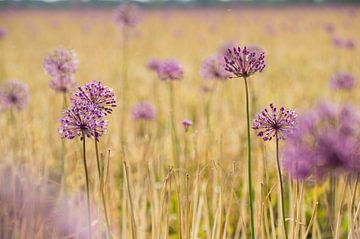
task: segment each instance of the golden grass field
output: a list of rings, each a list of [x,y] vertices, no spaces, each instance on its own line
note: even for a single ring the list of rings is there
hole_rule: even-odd
[[[253,7],[226,9],[143,9],[140,23],[131,31],[128,39],[127,70],[128,93],[124,104],[122,95],[123,57],[121,31],[113,22],[111,9],[47,10],[4,10],[0,12],[0,25],[8,32],[0,42],[0,80],[16,79],[29,85],[30,103],[23,112],[14,112],[14,120],[10,120],[10,114],[6,111],[0,112],[0,172],[0,201],[0,238],[42,239],[59,238],[86,238],[85,187],[80,139],[65,140],[65,163],[64,181],[60,180],[62,141],[58,133],[59,123],[63,107],[63,97],[48,87],[49,78],[43,73],[42,62],[47,53],[58,47],[73,49],[79,58],[79,67],[74,79],[81,85],[96,79],[114,89],[118,102],[113,114],[108,117],[109,124],[107,132],[101,139],[99,145],[105,167],[109,164],[105,194],[111,226],[112,238],[137,238],[141,239],[186,238],[250,238],[247,181],[245,99],[242,79],[234,79],[224,82],[203,81],[199,74],[201,62],[216,52],[221,45],[231,40],[241,45],[258,45],[266,52],[266,69],[261,73],[255,74],[249,81],[252,98],[251,105],[252,115],[272,103],[294,109],[300,113],[322,99],[348,101],[360,107],[359,83],[350,93],[335,93],[328,88],[328,80],[337,71],[349,72],[360,80],[360,56],[359,45],[352,50],[338,49],[332,44],[331,35],[324,30],[324,25],[331,23],[335,26],[333,36],[349,38],[360,44],[360,16],[358,7],[335,7],[305,6],[301,7]],[[337,192],[337,204],[341,209],[337,219],[340,225],[337,231],[329,225],[326,215],[329,209],[325,198],[328,182],[317,184],[311,181],[299,184],[285,176],[285,193],[289,238],[348,238],[350,194],[355,185],[345,188],[341,177]],[[252,130],[253,154],[253,185],[255,192],[255,224],[256,238],[285,238],[281,227],[274,143],[264,142]],[[171,135],[169,115],[169,93],[166,83],[160,81],[155,74],[147,69],[146,64],[151,58],[176,59],[184,67],[184,78],[175,84],[175,117],[179,137],[181,165],[175,168],[171,152]],[[106,238],[106,228],[99,189],[93,140],[87,141],[87,152],[90,174],[93,228],[93,238]],[[156,121],[145,123],[145,136],[139,134],[141,123],[132,121],[130,114],[131,106],[144,99],[156,107]],[[184,118],[192,120],[194,125],[185,133],[181,123]],[[126,142],[122,145],[120,135],[123,115],[126,120],[124,126]],[[212,94],[200,91],[203,84],[209,84],[216,89]],[[209,126],[206,122],[205,107],[211,96]],[[58,228],[60,224],[70,232],[66,235]],[[351,238],[355,239],[360,237],[355,230]],[[127,174],[123,167],[126,160]],[[358,194],[355,205],[360,203]]]

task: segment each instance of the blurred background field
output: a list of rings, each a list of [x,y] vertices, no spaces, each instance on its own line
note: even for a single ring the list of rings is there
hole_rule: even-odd
[[[334,92],[329,89],[329,78],[339,71],[349,72],[359,80],[360,13],[358,6],[265,6],[189,8],[143,8],[139,25],[129,31],[127,66],[128,92],[125,129],[126,141],[126,157],[133,210],[129,202],[129,194],[124,173],[120,134],[123,51],[121,29],[113,22],[113,10],[106,8],[50,9],[18,9],[8,8],[0,10],[0,26],[7,32],[0,40],[0,80],[16,79],[28,84],[30,95],[29,105],[24,111],[15,113],[15,120],[11,120],[9,112],[4,111],[0,113],[1,186],[12,200],[8,202],[2,197],[0,212],[3,238],[87,238],[76,230],[72,231],[69,219],[59,223],[61,217],[74,217],[76,222],[83,220],[83,213],[68,216],[76,210],[60,210],[62,216],[52,212],[59,210],[62,201],[79,195],[80,204],[73,207],[80,210],[84,193],[84,182],[80,140],[66,141],[64,182],[58,176],[62,141],[57,133],[62,110],[62,96],[48,88],[49,79],[42,70],[43,58],[52,50],[59,47],[73,49],[77,54],[80,64],[74,79],[81,85],[96,79],[113,88],[118,100],[118,106],[110,116],[108,130],[99,143],[105,166],[109,157],[109,175],[106,192],[112,231],[115,238],[134,238],[131,224],[136,223],[136,238],[249,238],[247,190],[244,92],[242,79],[234,79],[222,82],[204,81],[199,74],[202,61],[213,55],[225,44],[231,42],[241,45],[257,45],[266,53],[266,69],[260,74],[254,75],[249,82],[253,98],[251,108],[252,115],[272,103],[295,109],[299,114],[323,98],[339,102],[348,101],[359,107],[358,83],[351,92]],[[272,144],[264,144],[253,131],[253,181],[255,192],[256,230],[259,238],[283,238],[278,208],[276,166]],[[327,187],[325,183],[315,186],[313,181],[306,182],[302,206],[296,204],[300,187],[285,176],[289,234],[293,235],[295,230],[301,231],[291,238],[303,238],[311,217],[314,205],[319,202],[318,213],[307,238],[335,238],[326,216],[327,206],[324,194]],[[153,59],[176,59],[184,68],[184,79],[175,83],[175,96],[177,132],[180,140],[182,167],[174,170],[171,155],[171,137],[169,122],[169,98],[166,83],[161,82],[147,67],[148,60]],[[94,238],[104,238],[104,223],[98,188],[95,155],[89,139],[88,155],[93,206],[95,234]],[[140,101],[146,101],[154,105],[157,113],[155,120],[144,124],[131,120],[131,108]],[[347,238],[348,228],[347,214],[343,214],[338,238]],[[355,44],[353,48],[340,48],[333,44],[336,38],[349,39]],[[194,123],[186,133],[180,123],[185,117]],[[209,125],[206,120],[206,105],[211,97]],[[337,192],[340,199],[345,185],[341,183]],[[298,207],[301,224],[294,222]],[[76,235],[66,237],[63,227]],[[205,92],[203,87],[212,87],[213,93]],[[143,126],[145,135],[139,133]],[[134,211],[134,222],[130,212]],[[185,235],[178,237],[181,230]],[[347,206],[349,198],[344,198]],[[183,218],[178,217],[181,210]]]

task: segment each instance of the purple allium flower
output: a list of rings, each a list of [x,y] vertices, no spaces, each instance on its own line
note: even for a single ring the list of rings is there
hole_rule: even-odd
[[[43,63],[43,68],[46,74],[51,77],[56,77],[70,76],[76,72],[78,64],[78,61],[75,53],[65,48],[57,48],[46,56]]]
[[[82,141],[84,135],[88,137],[93,137],[97,140],[106,132],[107,124],[103,118],[104,114],[101,110],[98,109],[96,105],[92,104],[85,104],[81,102],[75,102],[71,107],[67,109],[63,112],[63,116],[60,121],[61,125],[59,129],[59,133],[62,138],[73,139],[78,135]]]
[[[179,63],[174,60],[164,60],[160,65],[158,69],[158,75],[161,80],[165,81],[169,81],[178,80],[182,79],[183,75],[183,71],[182,67]]]
[[[156,114],[155,108],[150,104],[146,102],[140,102],[135,105],[132,110],[132,119],[136,121],[140,120],[151,121],[155,118]]]
[[[156,59],[152,59],[148,61],[147,66],[148,69],[153,71],[158,72],[158,70],[161,64],[161,61]]]
[[[5,29],[0,27],[0,40],[4,38],[6,35],[6,30]]]
[[[327,103],[322,103],[312,110],[305,114],[299,117],[297,127],[294,131],[288,134],[284,152],[285,158],[284,165],[287,172],[293,178],[303,180],[310,176],[314,176],[317,178],[322,178],[331,173],[339,173],[344,172],[348,173],[359,172],[360,151],[358,150],[360,145],[358,125],[360,124],[360,115],[358,111],[348,106],[338,106]]]
[[[210,57],[212,58],[205,59],[202,64],[201,66],[200,73],[201,77],[206,80],[226,80],[230,78],[230,73],[225,70],[224,71],[224,67],[222,63],[219,59],[215,57]]]
[[[336,89],[340,90],[342,89],[346,90],[350,90],[354,87],[355,83],[355,79],[354,78],[351,74],[340,72],[339,72],[332,76],[329,82],[330,88],[335,90]]]
[[[227,50],[230,55],[230,57],[224,57],[226,65],[224,69],[234,75],[234,77],[248,77],[252,75],[257,72],[261,72],[265,67],[265,56],[264,52],[259,53],[257,50],[252,50],[245,47],[242,49],[239,47]]]
[[[224,60],[224,57],[231,58],[231,53],[230,55],[228,49],[234,49],[232,48],[237,47],[237,44],[233,41],[227,41],[223,43],[218,49],[217,53],[218,57],[222,60]]]
[[[120,5],[114,10],[114,22],[122,26],[131,27],[135,26],[139,21],[139,8],[137,5],[126,3],[124,3]]]
[[[191,125],[192,126],[193,123],[191,123],[193,122],[187,119],[185,119],[181,121],[181,122],[184,127],[186,133]]]
[[[328,23],[324,25],[324,28],[327,33],[332,34],[334,32],[335,28],[335,27],[332,23]]]
[[[279,110],[272,104],[270,104],[270,108],[269,110],[266,108],[260,111],[253,122],[252,128],[256,130],[260,130],[256,136],[262,137],[263,141],[269,141],[274,137],[278,139],[284,139],[284,134],[288,133],[295,128],[296,120],[296,115],[295,111],[291,110],[286,110],[282,106]]]
[[[349,49],[350,50],[355,48],[355,43],[354,41],[350,39],[346,39],[337,37],[334,37],[332,40],[332,41],[334,45],[335,46],[339,48]]]
[[[15,80],[11,80],[4,82],[0,87],[0,104],[2,109],[14,109],[20,111],[24,109],[27,106],[29,98],[28,88],[27,85]]]
[[[100,82],[94,81],[91,82],[82,87],[79,87],[72,98],[71,97],[71,102],[75,104],[78,102],[81,102],[85,104],[92,104],[94,105],[106,115],[112,113],[112,108],[117,106],[116,105],[116,98],[112,88],[111,89]]]
[[[75,87],[76,83],[71,76],[62,76],[58,77],[53,77],[50,81],[48,86],[57,92],[63,93],[67,93],[69,92]]]

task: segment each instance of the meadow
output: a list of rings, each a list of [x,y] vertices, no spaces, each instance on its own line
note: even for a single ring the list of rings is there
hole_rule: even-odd
[[[285,153],[288,146],[287,137],[278,141],[279,151],[274,140],[262,140],[257,130],[251,129],[252,179],[254,229],[252,233],[249,194],[247,118],[244,80],[241,76],[228,79],[204,79],[202,62],[230,46],[255,46],[264,52],[266,66],[247,78],[250,108],[249,115],[251,123],[262,109],[269,108],[269,104],[294,110],[301,125],[301,117],[322,102],[337,106],[334,115],[347,105],[353,106],[348,114],[357,115],[360,97],[357,81],[360,77],[359,63],[360,21],[359,8],[352,6],[297,6],[213,8],[186,8],[140,9],[135,24],[124,25],[115,22],[113,9],[9,9],[0,11],[0,92],[7,80],[18,80],[26,85],[29,99],[21,109],[2,104],[0,114],[0,239],[110,238],[135,239],[196,238],[219,239],[272,238],[335,238],[360,238],[360,194],[358,189],[357,150],[360,146],[357,121],[351,118],[351,134],[356,139],[351,152],[345,138],[335,134],[336,143],[328,143],[313,157],[324,161],[340,158],[340,162],[325,164],[321,174],[306,172],[304,177],[294,175],[285,162],[291,153]],[[96,136],[68,139],[61,130],[64,109],[71,107],[73,94],[77,87],[66,93],[57,91],[49,87],[50,78],[44,66],[44,59],[58,47],[72,50],[78,59],[77,68],[72,75],[78,87],[96,80],[111,88],[116,98],[116,105],[106,117],[108,125],[105,133],[95,141]],[[176,80],[162,79],[161,74],[149,66],[149,61],[173,59],[181,66],[183,72]],[[350,73],[356,83],[348,87],[331,87],[329,80],[338,72]],[[286,226],[284,231],[281,197],[276,157],[277,151],[282,170],[284,206]],[[86,154],[89,189],[91,236],[88,229],[87,190],[83,159]],[[138,102],[146,102],[152,106],[136,112]],[[330,131],[344,124],[338,122],[327,126]],[[298,156],[307,159],[311,152]],[[321,145],[316,139],[309,144]],[[290,138],[289,144],[297,140]]]

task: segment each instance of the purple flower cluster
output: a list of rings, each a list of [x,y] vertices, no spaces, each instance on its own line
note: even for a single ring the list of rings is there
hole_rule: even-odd
[[[262,72],[265,67],[265,56],[264,52],[247,48],[246,46],[242,49],[239,47],[235,47],[232,49],[228,49],[229,56],[224,56],[225,62],[225,70],[231,73],[236,77],[248,77],[252,75],[257,72]]]
[[[0,40],[4,38],[6,35],[6,30],[5,29],[0,27]]]
[[[68,109],[64,111],[63,116],[60,121],[61,125],[59,131],[62,138],[72,139],[79,135],[81,140],[84,140],[83,136],[94,137],[97,141],[106,131],[107,123],[104,118],[108,114],[112,113],[112,108],[116,106],[116,99],[113,91],[99,82],[93,81],[83,86],[78,88],[71,100],[72,105]]]
[[[45,74],[51,78],[49,86],[57,92],[67,93],[76,85],[73,79],[73,75],[76,71],[78,66],[78,61],[75,53],[65,48],[57,48],[46,56],[43,62],[43,67]]]
[[[176,61],[174,60],[163,60],[158,67],[157,72],[160,79],[160,80],[167,81],[181,80],[183,77],[183,70],[182,66]]]
[[[270,104],[270,108],[269,110],[266,108],[260,111],[253,122],[252,128],[259,131],[257,136],[261,137],[265,141],[269,141],[273,138],[279,139],[284,139],[285,135],[290,132],[294,129],[296,122],[296,118],[297,116],[294,110],[286,110],[282,106],[279,110],[272,104]]]
[[[349,106],[336,106],[329,103],[320,103],[317,107],[298,118],[298,127],[291,133],[287,135],[286,146],[284,152],[285,159],[284,164],[286,171],[291,177],[302,180],[312,176],[318,179],[324,178],[327,175],[333,173],[358,173],[360,169],[360,153],[359,149],[360,143],[360,137],[358,126],[360,123],[360,116],[359,112]]]
[[[230,78],[231,74],[224,69],[223,61],[217,57],[211,57],[209,58],[204,60],[201,66],[200,73],[201,77],[206,80],[226,80]]]
[[[0,87],[0,105],[1,109],[5,110],[12,109],[19,111],[23,110],[27,105],[28,104],[29,96],[28,89],[27,85],[15,80],[11,80],[4,82]]]
[[[351,39],[347,39],[338,37],[334,37],[332,40],[334,46],[336,46],[338,48],[348,49],[351,50],[355,48],[355,42]]]
[[[355,83],[355,79],[352,75],[348,73],[338,72],[332,76],[329,82],[329,85],[331,89],[338,90],[350,90],[354,87]]]
[[[154,107],[150,104],[146,102],[140,102],[135,105],[132,110],[132,119],[135,121],[141,120],[148,121],[152,121],[156,116],[156,112]]]
[[[123,3],[114,10],[114,22],[121,26],[132,27],[136,25],[139,21],[139,9],[137,5],[127,3]]]
[[[161,64],[161,61],[156,59],[152,59],[148,61],[147,66],[148,69],[155,72],[158,72],[158,70]]]
[[[185,130],[185,132],[187,132],[189,128],[189,127],[193,125],[192,121],[188,120],[189,119],[185,119],[181,121],[182,124]]]

